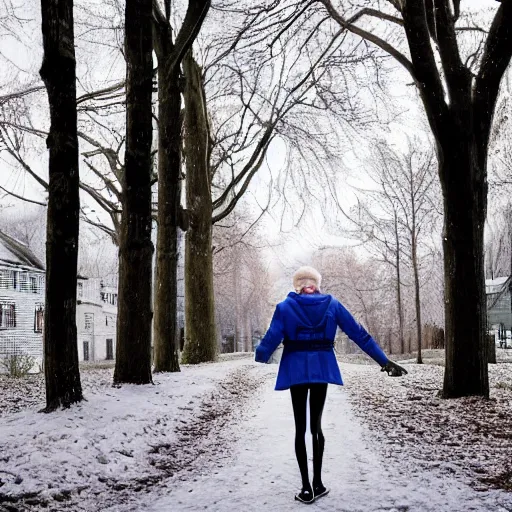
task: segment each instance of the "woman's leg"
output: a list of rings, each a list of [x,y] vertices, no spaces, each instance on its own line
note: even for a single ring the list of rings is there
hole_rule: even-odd
[[[296,432],[295,435],[295,452],[301,475],[303,491],[306,490],[310,491],[312,490],[309,478],[308,471],[307,454],[305,441],[307,408],[308,385],[296,385],[290,387],[295,423]]]
[[[322,415],[327,393],[327,384],[310,384],[310,428],[312,436],[313,452],[313,488],[316,493],[325,491],[322,481],[321,473],[325,441],[321,425]]]

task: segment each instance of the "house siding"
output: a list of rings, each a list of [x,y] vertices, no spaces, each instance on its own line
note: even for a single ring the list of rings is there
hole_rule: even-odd
[[[0,305],[3,307],[14,304],[14,326],[11,318],[7,323],[4,318],[0,328],[0,360],[10,355],[16,355],[20,354],[32,356],[35,360],[35,367],[42,365],[43,351],[43,335],[41,317],[36,326],[36,311],[44,309],[44,272],[33,269],[27,269],[5,265],[0,265]]]
[[[77,324],[79,361],[85,361],[84,343],[88,343],[89,361],[107,361],[107,340],[112,340],[112,354],[115,359],[116,341],[117,307],[117,288],[103,286],[100,279],[90,279],[88,280],[79,280],[79,296],[77,306]]]
[[[487,310],[487,317],[488,327],[492,328],[501,324],[508,330],[512,329],[512,300],[511,291],[512,283],[509,276],[496,278],[492,280],[486,280]]]

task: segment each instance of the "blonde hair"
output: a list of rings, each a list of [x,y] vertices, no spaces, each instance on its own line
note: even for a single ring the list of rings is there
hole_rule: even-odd
[[[310,266],[302,266],[294,273],[293,278],[293,286],[296,293],[300,293],[303,288],[310,286],[315,286],[318,291],[321,285],[321,276],[319,272],[314,268]]]

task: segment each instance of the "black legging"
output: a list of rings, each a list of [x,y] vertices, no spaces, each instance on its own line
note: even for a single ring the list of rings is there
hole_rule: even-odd
[[[301,475],[303,489],[311,489],[311,485],[309,481],[308,471],[307,454],[305,441],[307,410],[307,404],[308,390],[310,394],[310,428],[312,436],[313,446],[313,488],[322,485],[321,471],[325,440],[322,432],[321,423],[322,415],[326,397],[327,389],[327,384],[303,384],[290,387],[296,429],[295,446],[296,455]]]

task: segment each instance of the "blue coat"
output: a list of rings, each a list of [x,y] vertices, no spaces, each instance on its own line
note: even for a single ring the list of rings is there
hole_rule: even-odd
[[[339,326],[361,349],[382,366],[388,362],[388,358],[375,341],[339,301],[330,295],[316,294],[308,295],[291,292],[284,301],[277,305],[269,329],[255,351],[255,361],[264,363],[268,362],[272,354],[283,340],[285,344],[279,368],[275,389],[284,390],[293,385],[308,383],[322,383],[343,384],[340,372],[333,348],[325,347],[325,340],[332,342]]]

